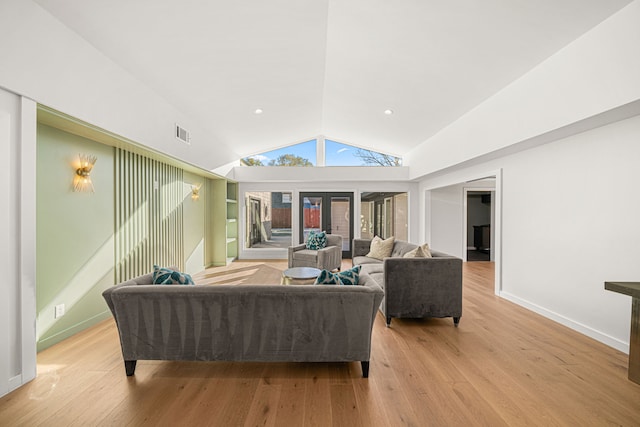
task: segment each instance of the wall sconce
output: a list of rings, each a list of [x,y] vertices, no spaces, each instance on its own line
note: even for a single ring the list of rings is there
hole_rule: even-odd
[[[196,201],[199,200],[199,191],[202,185],[203,184],[192,184],[191,187],[191,196],[192,200]]]
[[[85,155],[79,154],[80,167],[76,169],[76,175],[74,178],[73,185],[74,191],[78,192],[87,191],[95,192],[93,184],[90,175],[93,168],[97,160],[97,156]]]

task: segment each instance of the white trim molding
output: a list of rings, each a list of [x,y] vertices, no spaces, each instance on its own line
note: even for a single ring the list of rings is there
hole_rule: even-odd
[[[516,296],[507,292],[502,292],[498,295],[507,300],[554,321],[570,328],[611,347],[629,355],[629,343],[623,341],[599,331],[593,328],[531,302]]]

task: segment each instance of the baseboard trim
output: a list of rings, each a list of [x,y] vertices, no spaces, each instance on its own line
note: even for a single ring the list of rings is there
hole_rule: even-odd
[[[625,342],[595,329],[538,305],[516,296],[507,292],[503,291],[499,293],[501,297],[523,307],[583,334],[600,342],[624,353],[629,354],[629,342]]]
[[[39,352],[72,336],[112,316],[111,311],[107,310],[89,318],[47,338],[41,340],[37,342],[37,351]]]
[[[8,384],[8,391],[9,393],[13,391],[22,385],[23,385],[22,379],[22,375],[20,374],[9,379]]]
[[[247,249],[243,250],[240,254],[239,259],[247,260],[276,259],[281,259],[286,260],[288,256],[287,248],[266,248],[264,249]]]

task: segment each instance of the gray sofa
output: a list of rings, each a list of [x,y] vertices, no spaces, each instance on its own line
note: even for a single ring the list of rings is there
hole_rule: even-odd
[[[336,269],[340,270],[342,258],[342,245],[343,239],[341,235],[337,235],[327,234],[327,247],[317,250],[313,250],[307,249],[305,243],[288,247],[288,267],[312,267],[320,269],[332,270]]]
[[[395,241],[391,256],[382,260],[366,257],[370,250],[371,240],[365,239],[353,239],[352,260],[354,265],[361,265],[361,275],[371,277],[383,288],[385,295],[380,308],[386,319],[387,326],[391,326],[391,318],[453,317],[454,324],[457,328],[462,312],[462,260],[438,251],[431,250],[432,258],[403,258],[403,255],[417,247],[417,245],[402,241]]]
[[[375,280],[363,279],[362,286],[306,285],[283,286],[279,285],[153,285],[151,273],[106,289],[103,295],[116,321],[127,375],[134,375],[137,360],[261,361],[328,362],[361,361],[363,377],[368,377],[371,343],[371,334],[375,316],[384,293]]]

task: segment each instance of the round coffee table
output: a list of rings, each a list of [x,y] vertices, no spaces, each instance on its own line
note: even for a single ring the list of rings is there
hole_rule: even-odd
[[[286,285],[304,285],[313,284],[321,271],[320,269],[309,267],[295,267],[284,270],[282,275],[281,284]]]

